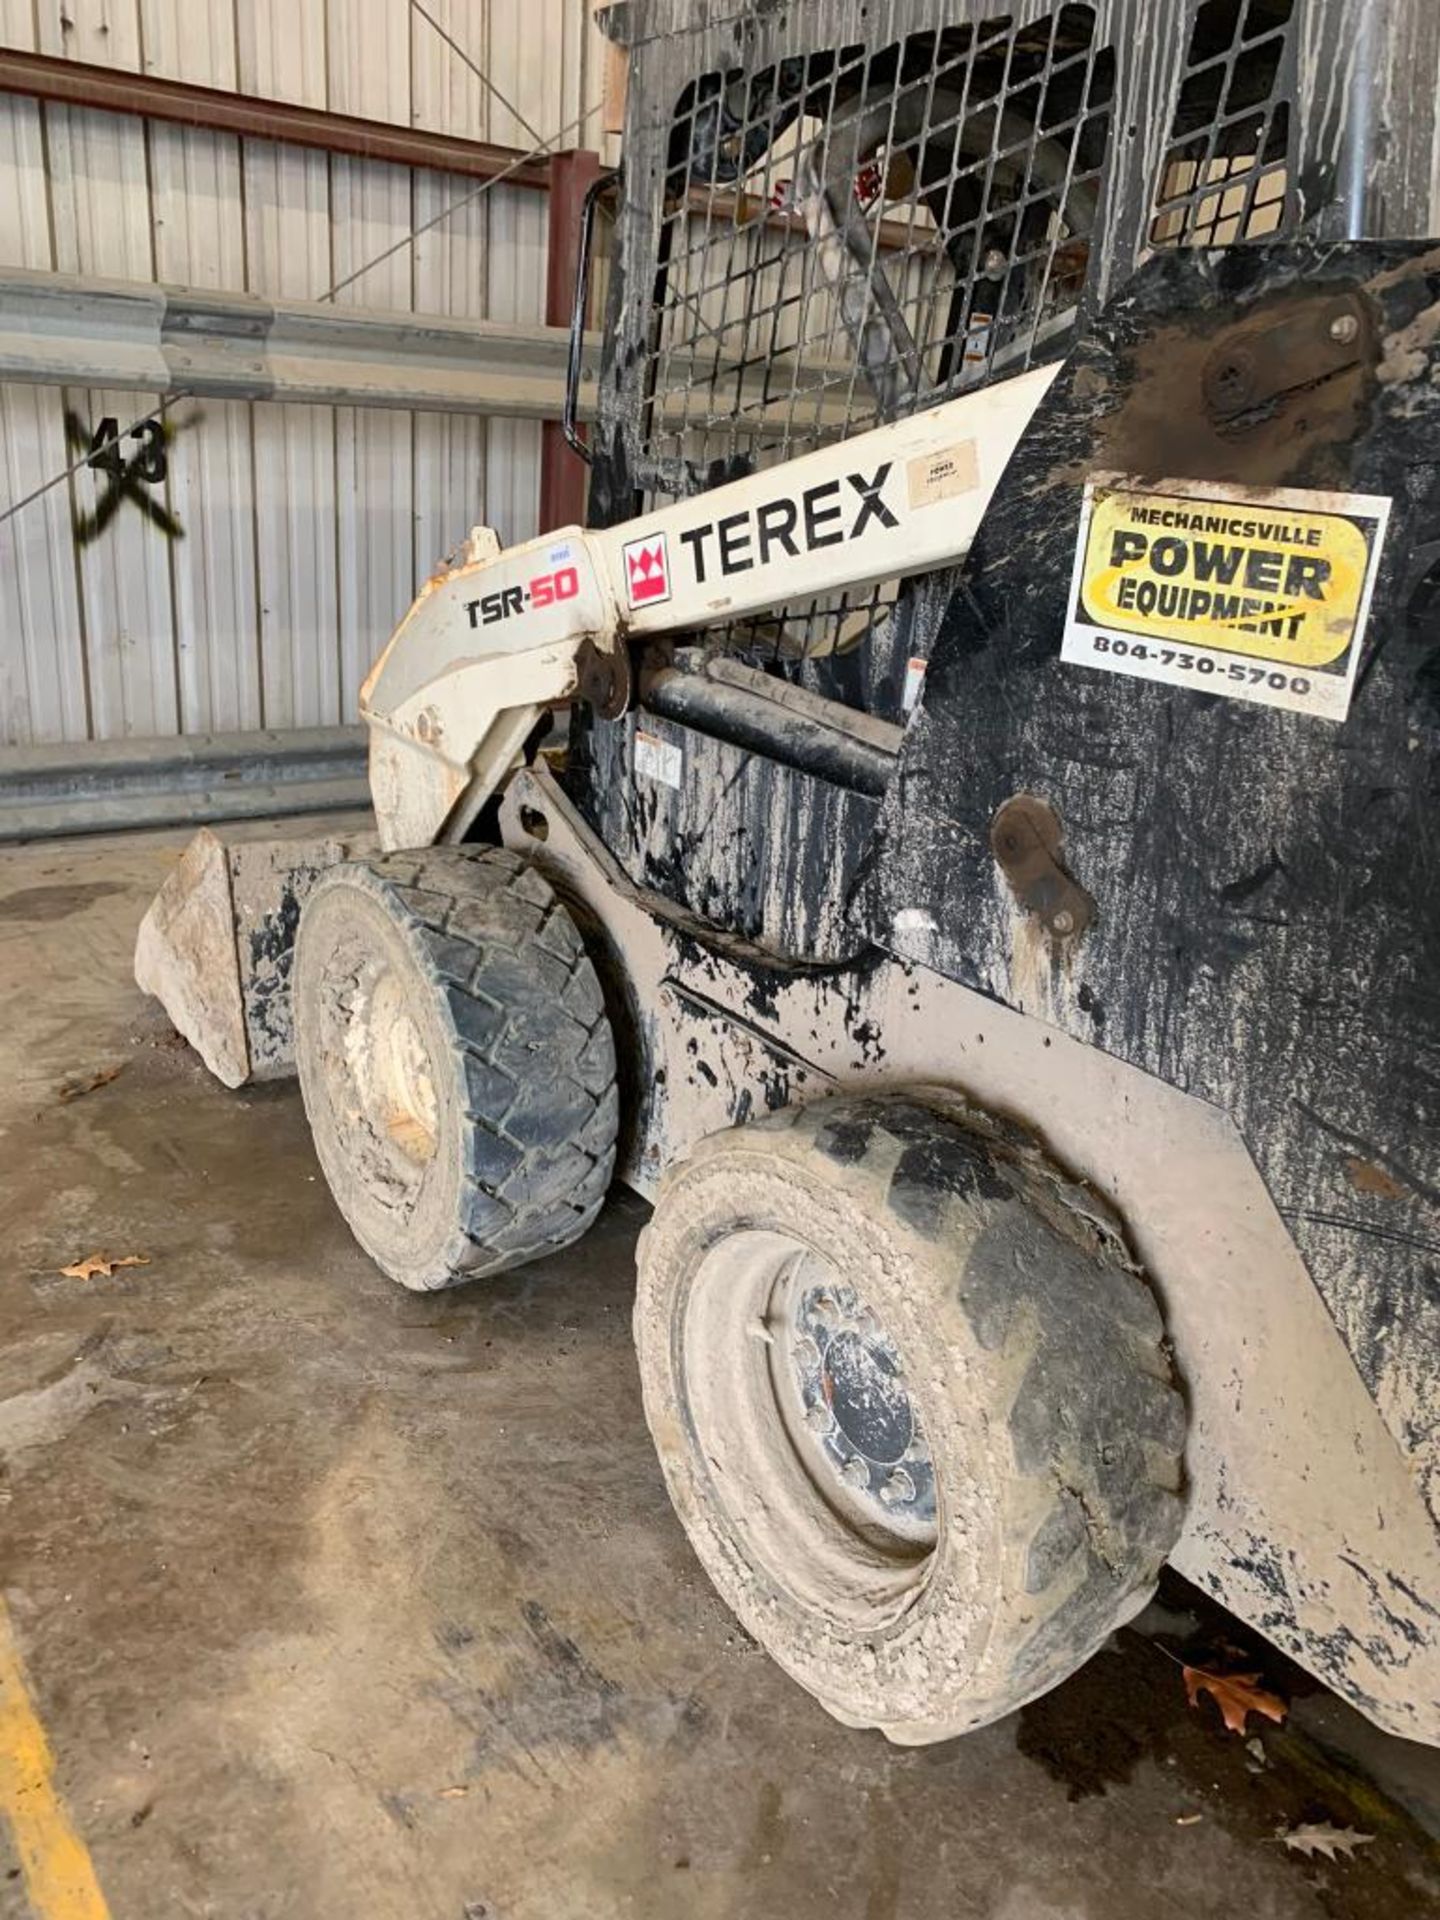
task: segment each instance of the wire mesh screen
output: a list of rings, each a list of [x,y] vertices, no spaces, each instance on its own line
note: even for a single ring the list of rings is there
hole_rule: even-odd
[[[1003,20],[782,63],[759,73],[706,74],[685,91],[674,114],[661,247],[663,282],[646,436],[653,456],[703,464],[782,458],[952,392],[997,367],[1016,371],[1073,313],[1098,203],[1114,68],[1112,53],[1095,49],[1093,8],[1071,4],[1017,32]]]
[[[1154,245],[1226,245],[1280,231],[1290,220],[1290,104],[1284,84],[1294,0],[1205,0],[1196,13],[1186,64],[1177,99],[1170,144],[1159,175],[1150,238]]]
[[[671,120],[659,255],[659,300],[650,351],[641,433],[651,503],[789,458],[1025,365],[1073,328],[1100,208],[1114,79],[1114,52],[1096,44],[1094,7],[1069,3],[1021,28],[1004,18],[786,60],[757,71],[706,72],[684,89]],[[848,649],[873,629],[895,597],[893,584],[861,597],[810,603],[730,638],[813,660]]]

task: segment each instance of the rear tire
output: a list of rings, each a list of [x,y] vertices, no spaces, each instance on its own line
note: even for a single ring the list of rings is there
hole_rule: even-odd
[[[647,1416],[678,1515],[715,1586],[751,1634],[836,1717],[911,1745],[943,1739],[997,1718],[1065,1678],[1146,1602],[1180,1527],[1184,1407],[1172,1377],[1158,1308],[1102,1202],[1050,1165],[1027,1134],[930,1093],[823,1101],[712,1137],[666,1179],[641,1245],[635,1327]]]
[[[540,873],[518,856],[500,849],[447,848],[385,855],[334,867],[317,882],[300,915],[293,975],[297,1067],[317,1155],[335,1200],[360,1244],[389,1277],[416,1291],[443,1288],[523,1265],[572,1243],[596,1218],[613,1174],[618,1113],[614,1047],[598,981],[568,912]]]

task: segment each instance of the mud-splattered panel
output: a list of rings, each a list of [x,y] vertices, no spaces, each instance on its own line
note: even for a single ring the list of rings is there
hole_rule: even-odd
[[[1440,1496],[1440,1421],[1431,1384],[1440,1347],[1440,1135],[1434,1122],[1440,1062],[1440,844],[1433,829],[1440,760],[1440,253],[1419,245],[1271,248],[1156,261],[1079,349],[1003,482],[935,647],[920,714],[908,733],[871,862],[876,938],[1217,1104],[1238,1124],[1397,1440]],[[1267,511],[1273,488],[1337,489],[1391,503],[1347,718],[1329,719],[1067,661],[1061,654],[1086,481],[1097,471],[1228,487]],[[1058,825],[1049,856],[1096,903],[1093,924],[1056,927],[1012,883],[991,842],[997,811],[1021,793],[1044,801]],[[1257,386],[1238,411],[1223,400],[1219,374],[1242,372],[1242,352]],[[1324,337],[1309,360],[1293,349],[1301,325]],[[1270,330],[1290,345],[1268,365]]]

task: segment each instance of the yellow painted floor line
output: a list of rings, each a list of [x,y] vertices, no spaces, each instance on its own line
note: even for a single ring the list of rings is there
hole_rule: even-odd
[[[0,1812],[10,1826],[36,1920],[110,1920],[109,1910],[84,1843],[76,1831],[54,1782],[54,1759],[30,1695],[8,1612],[0,1599]]]

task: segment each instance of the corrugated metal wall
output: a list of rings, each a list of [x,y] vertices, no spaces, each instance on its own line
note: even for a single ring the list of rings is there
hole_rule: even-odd
[[[92,510],[107,481],[86,469],[0,528],[0,743],[26,743],[245,728],[318,726],[354,719],[359,682],[419,582],[477,519],[514,541],[536,530],[539,426],[424,413],[204,401],[174,408],[163,497],[184,531],[173,538],[127,501],[97,538],[77,541],[74,518]],[[218,287],[313,300],[443,207],[474,191],[477,181],[0,94],[0,260],[60,272]],[[532,144],[528,132],[405,0],[0,0],[0,44],[517,146]],[[381,308],[536,321],[543,317],[546,196],[500,185],[344,289],[338,300]],[[426,0],[427,8],[544,139],[599,104],[603,54],[584,0]],[[0,385],[0,509],[67,464],[66,412],[91,432],[108,415],[126,426],[154,402],[138,394]],[[598,112],[558,144],[598,145]]]

